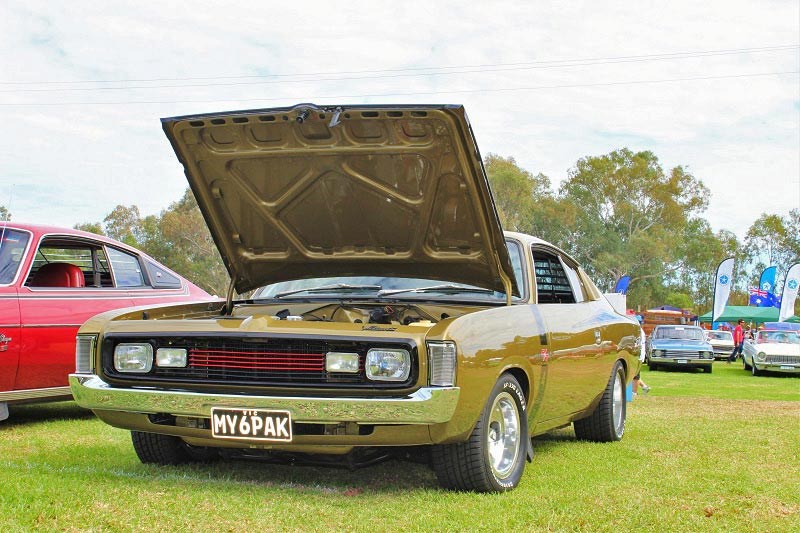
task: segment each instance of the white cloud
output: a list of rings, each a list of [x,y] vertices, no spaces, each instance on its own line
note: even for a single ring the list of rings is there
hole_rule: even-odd
[[[800,78],[797,74],[641,84],[601,85],[628,81],[710,77],[798,70],[798,49],[702,57],[448,75],[319,81],[320,76],[303,76],[277,83],[95,91],[10,93],[9,88],[52,89],[66,86],[54,84],[7,85],[11,82],[174,78],[334,72],[602,58],[798,44],[800,9],[797,2],[683,1],[665,3],[563,2],[556,3],[356,2],[334,7],[329,3],[300,1],[282,5],[207,2],[144,4],[137,2],[11,2],[0,5],[0,17],[6,22],[0,45],[6,52],[0,59],[0,103],[220,101],[132,105],[0,106],[4,120],[0,138],[0,204],[9,204],[15,219],[66,225],[103,218],[116,204],[137,204],[144,213],[155,213],[180,196],[186,182],[159,125],[159,117],[220,110],[287,105],[310,100],[332,103],[331,94],[344,103],[387,102],[465,103],[483,153],[511,155],[533,172],[545,172],[557,184],[578,158],[623,147],[655,151],[665,166],[684,165],[711,188],[712,198],[707,217],[715,229],[729,229],[741,236],[763,210],[784,214],[800,204]],[[254,82],[255,79],[136,82],[140,86]],[[501,88],[559,86],[570,88],[491,92]],[[370,97],[357,95],[439,92],[431,95]],[[89,88],[122,86],[110,83],[71,85]]]

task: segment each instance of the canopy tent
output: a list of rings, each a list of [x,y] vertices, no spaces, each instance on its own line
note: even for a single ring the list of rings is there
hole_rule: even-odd
[[[721,316],[717,318],[716,322],[735,322],[741,319],[747,322],[761,323],[768,322],[778,322],[779,309],[772,307],[738,306],[726,306]],[[712,313],[708,312],[697,319],[701,322],[711,322]],[[787,322],[800,322],[800,317],[795,316],[788,318]]]

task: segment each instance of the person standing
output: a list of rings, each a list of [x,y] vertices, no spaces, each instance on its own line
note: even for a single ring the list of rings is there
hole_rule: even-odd
[[[734,348],[727,361],[729,363],[730,363],[736,360],[737,356],[742,354],[743,345],[744,339],[744,334],[743,327],[744,319],[739,319],[735,328],[733,332]]]

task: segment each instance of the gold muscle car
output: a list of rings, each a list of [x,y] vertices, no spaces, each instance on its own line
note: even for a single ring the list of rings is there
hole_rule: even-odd
[[[626,413],[625,386],[639,370],[643,337],[637,323],[616,313],[576,262],[561,250],[537,238],[501,230],[480,155],[463,107],[438,105],[321,107],[305,104],[290,108],[244,111],[163,119],[163,127],[181,163],[233,281],[225,302],[128,309],[95,316],[78,331],[76,372],[69,379],[77,402],[111,425],[131,431],[134,448],[142,462],[164,464],[219,458],[258,456],[268,460],[347,460],[349,465],[368,464],[398,454],[427,459],[443,488],[496,493],[516,487],[533,452],[530,437],[573,423],[577,439],[615,442],[623,437]],[[233,297],[257,289],[246,301]]]

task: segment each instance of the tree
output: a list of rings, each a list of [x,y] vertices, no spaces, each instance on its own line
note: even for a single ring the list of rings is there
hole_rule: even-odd
[[[104,219],[105,234],[112,238],[134,247],[139,246],[142,240],[141,216],[138,207],[134,205],[128,206],[118,205]]]
[[[764,261],[767,266],[787,263],[792,252],[785,247],[789,240],[788,231],[784,219],[777,215],[764,213],[748,229],[745,240],[748,253],[746,258],[751,262]]]
[[[10,221],[11,219],[11,214],[5,206],[0,206],[0,221]]]
[[[513,157],[504,157],[494,154],[489,154],[486,158],[484,163],[501,223],[505,229],[516,231],[524,231],[531,225],[535,202],[537,198],[552,196],[550,192],[550,180],[542,174],[534,175],[530,172],[519,167]]]
[[[74,229],[88,232],[93,233],[99,235],[105,235],[105,233],[100,222],[87,222],[83,223],[80,223],[73,226]]]
[[[583,263],[601,285],[610,288],[622,275],[631,275],[631,290],[634,297],[638,282],[652,278],[659,278],[680,268],[686,259],[677,254],[680,240],[692,220],[707,207],[709,192],[703,183],[679,165],[665,173],[654,153],[648,151],[636,152],[624,148],[602,156],[591,156],[578,160],[558,192],[565,212],[570,210],[575,217],[567,229],[571,235],[568,250]]]
[[[191,190],[187,188],[182,198],[174,202],[157,217],[146,217],[140,225],[144,236],[143,249],[157,259],[209,292],[221,296],[226,294],[230,279],[218,251],[204,220]]]

